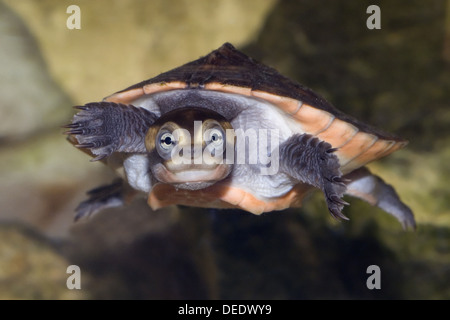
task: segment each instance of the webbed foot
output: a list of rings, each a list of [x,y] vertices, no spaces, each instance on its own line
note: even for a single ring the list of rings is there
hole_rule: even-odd
[[[124,190],[125,192],[124,181],[121,179],[116,179],[114,182],[108,185],[104,185],[91,190],[87,192],[88,199],[80,203],[76,209],[75,222],[82,218],[89,217],[105,209],[115,207],[119,207],[124,205]]]
[[[155,114],[143,108],[109,102],[98,102],[75,107],[81,111],[74,115],[72,123],[63,127],[70,129],[66,133],[74,136],[78,142],[75,147],[89,149],[96,157],[91,161],[97,161],[109,156],[114,152],[133,152],[142,153],[146,152],[145,143],[145,135],[148,129],[157,117]]]
[[[362,199],[371,204],[379,207],[396,218],[402,225],[403,229],[415,229],[416,227],[414,216],[411,209],[401,201],[398,195],[393,187],[385,182],[379,177],[372,174],[367,168],[362,167],[346,175],[345,178],[349,179],[346,194]]]

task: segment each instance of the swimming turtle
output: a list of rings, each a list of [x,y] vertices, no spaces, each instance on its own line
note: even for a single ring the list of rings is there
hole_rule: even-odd
[[[347,203],[342,198],[344,194],[360,198],[381,208],[398,219],[404,228],[416,226],[412,212],[399,198],[394,189],[364,167],[367,163],[385,156],[405,146],[406,141],[363,123],[337,109],[313,91],[285,77],[274,69],[256,61],[236,49],[228,42],[201,58],[115,93],[98,102],[75,107],[80,110],[66,127],[69,141],[93,157],[92,161],[100,160],[116,169],[124,178],[88,192],[90,197],[77,208],[77,218],[89,215],[102,209],[121,205],[130,200],[134,194],[141,192],[147,195],[148,204],[154,209],[176,204],[212,208],[239,208],[255,214],[300,206],[304,197],[312,190],[319,189],[323,192],[330,214],[336,218],[347,219],[341,211]]]

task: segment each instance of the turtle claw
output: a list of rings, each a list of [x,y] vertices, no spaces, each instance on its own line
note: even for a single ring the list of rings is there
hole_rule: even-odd
[[[346,189],[345,183],[337,182],[331,182],[324,178],[325,186],[323,189],[325,196],[327,205],[329,210],[331,214],[334,218],[339,219],[350,220],[341,212],[344,207],[345,206],[350,204],[343,200],[342,197]]]
[[[352,180],[344,178],[337,176],[336,176],[332,178],[332,181],[337,183],[341,183],[345,185],[345,184],[350,182]]]
[[[101,160],[107,157],[109,155],[104,154],[100,154],[102,155],[99,155],[96,157],[90,160],[92,162],[100,161]]]
[[[75,135],[82,134],[84,133],[82,129],[71,129],[73,130],[66,131],[65,134]],[[78,125],[79,127],[81,126],[78,122],[76,125]]]
[[[75,147],[80,148],[94,148],[95,146],[95,144],[93,143],[85,143],[83,144],[79,144],[75,145]]]
[[[339,149],[337,148],[331,148],[326,151],[328,153],[333,153],[337,151]]]
[[[333,218],[336,218],[334,219],[338,220],[340,219],[349,221],[349,218],[343,214],[342,215],[341,209],[335,209],[337,208],[330,209],[329,207],[329,211]]]
[[[339,197],[335,195],[334,194],[331,198],[331,201],[336,204],[344,206],[347,205],[348,205],[350,204]]]
[[[73,108],[80,110],[85,110],[85,111],[89,110],[89,107],[86,105],[82,106],[74,106]]]
[[[81,125],[78,123],[72,123],[62,126],[62,128],[66,128],[70,129],[77,128]],[[69,131],[68,131],[66,132],[64,133],[67,134],[68,134]]]
[[[350,219],[341,212],[343,208],[345,205],[349,205],[350,204],[343,200],[338,196],[336,195],[332,195],[331,198],[326,198],[329,211],[331,213],[332,217],[338,220],[341,219],[345,220],[349,220]]]
[[[322,151],[323,155],[320,157],[322,162],[320,166],[321,170],[320,171],[322,178],[321,188],[324,193],[328,208],[332,216],[337,219],[350,220],[341,211],[348,203],[342,199],[343,195],[346,190],[346,179],[343,179],[341,174],[339,161],[337,157],[334,153],[336,148],[331,148],[330,144],[323,142]],[[322,158],[326,158],[323,161]]]

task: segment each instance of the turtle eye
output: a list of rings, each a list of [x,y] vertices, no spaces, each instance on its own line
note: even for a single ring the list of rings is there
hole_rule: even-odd
[[[167,151],[171,150],[174,146],[176,141],[172,133],[168,132],[167,132],[160,135],[158,141],[159,139],[158,144],[162,150],[163,151]]]
[[[214,147],[219,147],[223,145],[224,141],[224,131],[218,128],[214,128],[205,131],[205,141],[209,144],[210,144]]]

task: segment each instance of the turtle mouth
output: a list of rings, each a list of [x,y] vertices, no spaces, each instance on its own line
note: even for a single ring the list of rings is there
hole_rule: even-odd
[[[231,171],[231,166],[226,164],[220,164],[212,166],[210,165],[198,165],[194,164],[187,166],[185,165],[181,166],[167,165],[160,163],[155,165],[152,169],[155,178],[159,181],[163,183],[171,184],[178,188],[193,190],[202,189],[214,184],[215,183],[224,179],[228,176]]]

